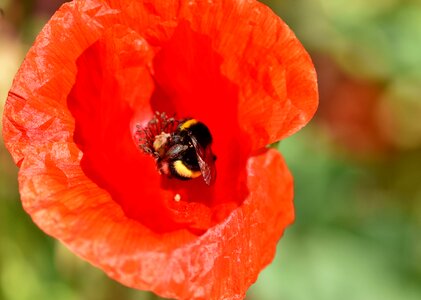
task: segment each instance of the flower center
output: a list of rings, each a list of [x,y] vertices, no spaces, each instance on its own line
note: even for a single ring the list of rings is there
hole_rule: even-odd
[[[170,178],[175,178],[181,180],[190,180],[201,176],[207,185],[211,185],[215,182],[216,174],[215,163],[216,157],[211,150],[212,136],[208,128],[204,123],[192,118],[177,120],[173,117],[169,117],[164,113],[156,112],[153,117],[145,127],[137,126],[136,136],[141,150],[155,159],[158,172]]]

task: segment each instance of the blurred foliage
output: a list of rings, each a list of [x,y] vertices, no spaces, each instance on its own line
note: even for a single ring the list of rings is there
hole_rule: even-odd
[[[366,300],[421,299],[421,184],[421,83],[421,2],[414,0],[274,0],[264,2],[271,6],[292,28],[313,57],[319,75],[320,95],[320,108],[313,122],[302,131],[278,145],[295,177],[296,223],[284,233],[276,259],[261,275],[248,294],[248,299],[319,300]],[[0,299],[11,300],[42,299],[48,300],[159,299],[151,294],[126,288],[109,279],[100,271],[74,256],[59,243],[42,233],[22,210],[17,189],[17,171],[0,138]],[[13,77],[25,53],[43,25],[63,0],[0,0],[4,15],[0,20],[0,112]]]
[[[374,166],[355,162],[348,157],[338,153],[331,140],[317,126],[309,126],[300,133],[280,143],[280,149],[285,156],[294,175],[295,187],[296,222],[286,233],[279,245],[278,257],[261,275],[250,291],[251,299],[272,300],[270,299],[298,300],[302,299],[327,300],[342,299],[347,300],[402,299],[409,300],[421,298],[421,276],[420,203],[414,203],[391,185],[384,185],[381,176],[383,165],[376,163]]]

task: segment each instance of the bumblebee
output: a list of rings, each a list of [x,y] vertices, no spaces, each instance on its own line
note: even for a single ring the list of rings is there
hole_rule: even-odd
[[[157,168],[160,173],[172,178],[176,178],[182,180],[190,180],[202,176],[207,185],[212,185],[216,178],[215,162],[216,158],[211,149],[212,141],[212,136],[207,126],[203,123],[195,119],[190,118],[178,121],[173,118],[168,118],[165,113],[156,113],[155,118],[149,122],[147,127],[143,129],[140,147],[146,152],[155,157]]]

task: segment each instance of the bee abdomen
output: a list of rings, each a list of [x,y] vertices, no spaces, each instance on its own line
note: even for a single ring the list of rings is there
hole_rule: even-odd
[[[171,163],[170,164],[170,171],[172,176],[177,178],[179,179],[186,180],[196,178],[200,176],[201,174],[200,169],[198,170],[194,170],[188,166],[181,160],[176,160]]]

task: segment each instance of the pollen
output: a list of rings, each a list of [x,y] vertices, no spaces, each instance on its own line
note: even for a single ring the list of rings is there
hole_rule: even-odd
[[[153,143],[153,147],[155,151],[159,153],[159,155],[163,155],[163,150],[167,142],[171,135],[170,134],[165,132],[161,132],[160,134],[155,136],[155,139]]]
[[[180,202],[181,200],[181,195],[177,193],[174,197],[174,201],[176,202]]]

